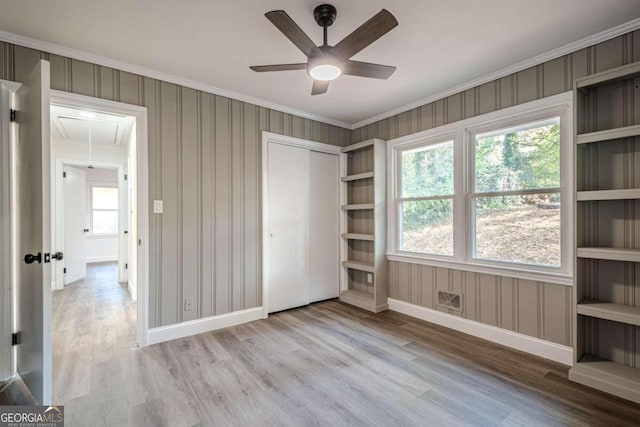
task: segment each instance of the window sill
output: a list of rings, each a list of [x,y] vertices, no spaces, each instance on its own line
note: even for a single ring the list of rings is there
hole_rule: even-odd
[[[447,268],[479,273],[488,274],[555,284],[566,286],[573,286],[573,277],[568,275],[563,274],[512,268],[468,262],[462,262],[445,259],[435,259],[417,255],[404,253],[387,253],[387,259],[390,261],[395,261]]]
[[[87,234],[87,238],[92,239],[101,239],[114,238],[118,237],[118,233],[106,233],[102,234],[92,233],[91,234]]]

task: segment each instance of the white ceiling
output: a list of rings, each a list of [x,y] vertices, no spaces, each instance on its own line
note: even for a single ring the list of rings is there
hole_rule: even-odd
[[[97,112],[83,111],[71,108],[56,105],[52,105],[50,113],[51,117],[51,126],[52,138],[67,141],[85,143],[89,143],[90,139],[92,144],[112,146],[126,145],[132,130],[135,119],[128,116],[122,116]]]
[[[284,9],[316,43],[321,44],[322,32],[313,19],[312,10],[321,0],[255,0],[251,1],[203,0],[178,1],[172,0],[113,0],[106,2],[79,0],[0,0],[0,30],[56,44],[177,76],[281,105],[293,109],[351,124],[396,108],[569,43],[640,17],[640,0],[400,0],[332,0],[338,11],[337,21],[329,30],[329,44],[335,44],[381,9],[386,8],[397,17],[399,26],[357,55],[353,59],[397,66],[395,74],[387,81],[344,76],[332,83],[327,95],[310,96],[311,80],[304,71],[256,73],[248,69],[249,65],[305,62],[305,56],[262,15],[269,10]]]

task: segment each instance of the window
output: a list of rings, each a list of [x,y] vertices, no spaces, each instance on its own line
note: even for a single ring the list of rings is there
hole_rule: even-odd
[[[453,255],[453,210],[454,188],[454,142],[451,140],[401,152],[401,192],[399,200],[401,211],[401,221],[400,246],[402,250],[437,255]]]
[[[93,234],[114,234],[118,233],[118,188],[94,186],[91,189],[91,219],[92,225],[91,229]]]
[[[572,129],[570,119],[571,95],[562,94],[389,141],[388,146],[389,178],[388,259],[566,284],[571,284],[572,230],[569,221],[572,216]]]
[[[472,201],[473,241],[473,257],[483,259],[542,266],[561,267],[560,130],[560,117],[554,117],[544,121],[524,124],[513,128],[490,133],[473,135],[474,164],[475,168],[473,190],[470,195]]]

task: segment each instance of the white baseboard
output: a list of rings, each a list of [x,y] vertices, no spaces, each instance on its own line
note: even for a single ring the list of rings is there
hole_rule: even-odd
[[[149,329],[147,343],[150,345],[162,342],[212,331],[253,321],[258,320],[263,318],[263,312],[262,307],[253,308],[195,320],[183,322],[177,324]]]
[[[512,348],[561,363],[569,366],[573,366],[573,351],[572,347],[555,343],[486,324],[452,315],[424,307],[389,298],[388,301],[390,310],[394,311],[465,333]]]
[[[88,263],[94,263],[107,262],[118,261],[118,256],[116,255],[114,256],[107,256],[97,257],[85,258],[85,262]]]

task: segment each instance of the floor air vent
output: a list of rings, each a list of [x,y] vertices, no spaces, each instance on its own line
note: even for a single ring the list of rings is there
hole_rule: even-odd
[[[453,293],[441,291],[438,291],[438,296],[437,305],[444,308],[452,309],[460,311],[462,310],[461,300],[462,298],[460,294]]]

